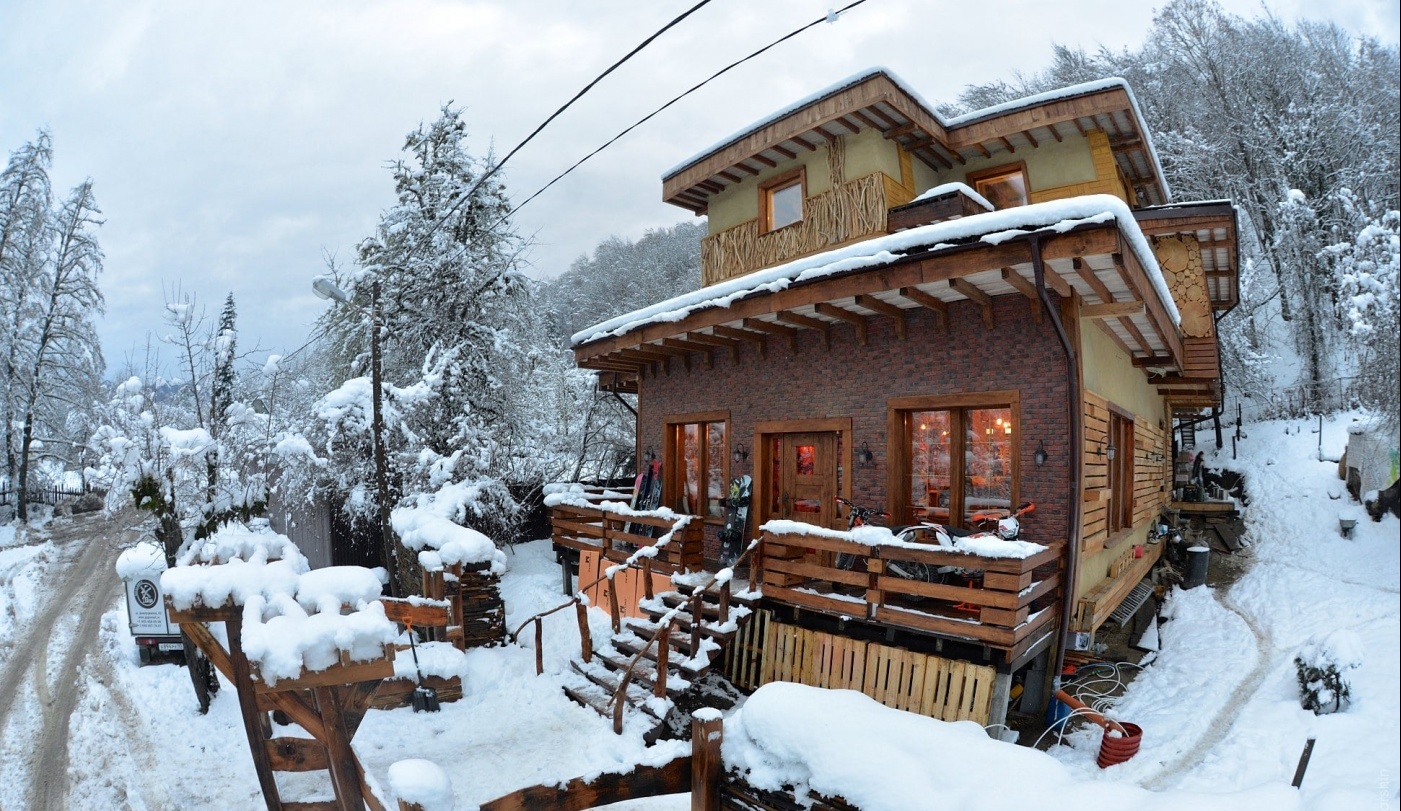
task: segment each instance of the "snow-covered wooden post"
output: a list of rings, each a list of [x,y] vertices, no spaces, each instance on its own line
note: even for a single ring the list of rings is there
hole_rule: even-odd
[[[721,784],[723,769],[721,750],[723,741],[723,717],[719,710],[712,708],[702,708],[692,713],[692,750],[691,811],[721,811]]]

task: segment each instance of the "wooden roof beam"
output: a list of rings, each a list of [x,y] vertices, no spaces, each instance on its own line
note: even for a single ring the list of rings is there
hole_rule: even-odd
[[[728,348],[731,352],[732,359],[738,364],[740,357],[739,349],[743,342],[739,340],[706,333],[694,332],[684,333],[684,339],[690,342],[708,345],[713,347]]]
[[[977,142],[972,145],[983,155],[984,159],[991,159],[992,155],[991,153],[983,143]]]
[[[820,125],[811,130],[817,133],[830,144],[835,142],[840,139],[840,135],[830,133],[822,126]]]
[[[1023,277],[1013,269],[1005,267],[1000,270],[1002,278],[1029,300],[1033,319],[1037,324],[1041,324],[1044,317],[1042,305],[1034,284]]]
[[[1016,150],[1006,136],[1000,136],[995,139],[1010,153],[1015,154]]]
[[[695,185],[713,194],[721,191],[725,188],[723,185],[712,180],[702,180]]]
[[[864,110],[854,110],[850,115],[866,126],[873,129],[879,130],[883,130],[886,128],[866,114]]]
[[[827,303],[818,303],[814,305],[817,313],[824,316],[852,324],[856,331],[859,344],[866,345],[868,338],[868,317],[864,315]]]
[[[917,287],[901,287],[898,292],[901,297],[913,302],[935,313],[941,330],[945,335],[949,332],[949,318],[948,303]]]
[[[1081,307],[1080,312],[1081,317],[1096,318],[1111,318],[1130,317],[1144,314],[1146,309],[1145,303],[1140,300],[1128,300],[1126,301],[1085,305]]]
[[[855,295],[855,303],[861,307],[894,319],[897,338],[904,341],[907,337],[906,314],[900,307],[869,295]]]
[[[903,124],[892,128],[882,133],[883,137],[888,140],[892,140],[915,133],[918,128],[917,123],[910,121]]]
[[[704,356],[706,360],[707,368],[713,368],[714,364],[714,348],[704,344],[695,343],[679,339],[662,339],[662,345],[671,348],[680,349],[687,352],[696,352]]]
[[[1093,320],[1092,322],[1108,337],[1130,358],[1134,358],[1135,354],[1119,335],[1112,330],[1103,320]]]
[[[1132,336],[1140,348],[1143,355],[1149,355],[1153,353],[1152,346],[1130,318],[1126,317],[1121,317],[1117,320],[1123,328]]]
[[[1165,356],[1148,356],[1146,357],[1133,359],[1133,365],[1137,367],[1172,367],[1176,364],[1171,357]]]
[[[765,335],[724,325],[715,325],[711,328],[714,335],[739,341],[744,341],[756,344],[761,357],[767,357],[767,341]]]
[[[830,325],[824,321],[790,311],[781,311],[775,314],[778,320],[802,329],[808,329],[816,331],[822,336],[824,348],[829,349],[831,345],[830,334]]]
[[[772,168],[778,166],[777,162],[772,160],[761,154],[754,154],[750,159],[754,160],[767,167]]]
[[[950,288],[962,294],[977,304],[981,307],[983,320],[986,328],[992,330],[995,326],[992,297],[965,278],[952,278],[947,281]]]
[[[797,338],[798,330],[794,328],[756,318],[745,318],[742,322],[744,329],[758,331],[785,338],[788,343],[791,352],[797,353]]]
[[[728,181],[732,184],[736,184],[742,182],[743,178],[726,170],[717,171],[717,176],[721,177]]]
[[[1039,143],[1032,133],[1033,132],[1029,129],[1021,133],[1031,144],[1033,148],[1039,148]]]
[[[768,148],[771,151],[776,152],[788,160],[796,159],[797,155],[798,154],[780,145],[774,145]]]
[[[1047,126],[1052,135],[1058,143],[1063,142],[1063,137],[1058,131],[1056,124],[1052,124]]]
[[[737,163],[734,168],[741,170],[751,177],[759,175],[761,170],[752,168],[746,163]]]
[[[1111,303],[1115,301],[1114,297],[1105,284],[1098,278],[1093,269],[1078,256],[1072,259],[1072,267],[1080,277],[1095,293],[1100,299],[1102,303]]]

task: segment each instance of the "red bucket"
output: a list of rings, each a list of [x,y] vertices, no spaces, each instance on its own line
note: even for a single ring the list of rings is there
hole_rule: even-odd
[[[1100,768],[1105,768],[1125,762],[1134,756],[1139,750],[1142,740],[1142,730],[1140,726],[1127,722],[1119,722],[1126,734],[1121,736],[1114,734],[1113,730],[1106,728],[1102,741],[1097,763]]]

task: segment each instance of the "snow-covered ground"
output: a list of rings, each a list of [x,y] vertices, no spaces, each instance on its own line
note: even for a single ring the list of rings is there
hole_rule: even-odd
[[[1245,472],[1251,503],[1245,513],[1253,565],[1233,587],[1173,593],[1161,631],[1162,653],[1130,686],[1113,713],[1144,728],[1143,750],[1128,763],[1102,771],[1094,765],[1098,728],[1073,733],[1047,756],[998,744],[987,749],[989,775],[1021,767],[1059,780],[1051,793],[1094,803],[1092,798],[1121,797],[1151,807],[1197,806],[1194,795],[1236,795],[1205,801],[1206,806],[1319,809],[1398,808],[1401,701],[1401,526],[1396,519],[1359,523],[1352,541],[1338,536],[1337,514],[1350,510],[1333,462],[1318,462],[1318,437],[1305,422],[1249,425],[1239,459],[1212,462]],[[566,699],[560,688],[579,642],[573,612],[560,612],[544,620],[544,676],[534,675],[534,633],[525,631],[522,645],[469,652],[463,699],[434,714],[371,711],[353,741],[372,779],[384,787],[391,764],[411,757],[435,761],[451,781],[458,810],[527,786],[665,762],[688,748],[676,742],[644,747],[641,728],[615,736],[608,721]],[[207,716],[199,716],[186,672],[173,664],[139,668],[120,599],[110,602],[76,676],[76,706],[67,733],[70,811],[200,808],[255,811],[263,808],[232,689],[221,690]],[[31,534],[18,536],[0,528],[0,664],[30,632],[46,604],[42,585],[69,568],[75,552]],[[1352,672],[1352,704],[1341,714],[1318,716],[1300,708],[1292,659],[1310,639],[1342,630],[1354,632],[1365,644],[1363,665]],[[502,589],[512,630],[527,617],[562,601],[548,542],[534,542],[511,551]],[[0,810],[27,808],[23,740],[42,726],[41,698],[27,678],[6,720],[5,748],[0,749]],[[284,779],[284,799],[328,799],[331,791],[323,773]],[[679,811],[690,806],[684,795],[618,804],[618,811]],[[1324,424],[1323,455],[1335,459],[1346,443],[1347,416]],[[54,622],[52,646],[67,651],[83,632],[75,615]],[[1305,740],[1318,739],[1301,792],[1287,788]],[[598,642],[608,635],[608,619],[594,609],[590,629]],[[1026,808],[1010,791],[1005,806],[988,794],[978,808]],[[888,797],[898,783],[897,772],[885,769],[880,782]],[[911,794],[908,808],[930,807],[922,794]],[[926,721],[922,728],[943,735],[941,722]],[[46,673],[62,664],[50,650]]]

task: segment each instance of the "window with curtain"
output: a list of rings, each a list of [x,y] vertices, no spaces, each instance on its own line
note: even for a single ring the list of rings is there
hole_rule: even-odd
[[[728,442],[726,420],[677,423],[668,424],[667,458],[663,461],[669,484],[669,505],[679,512],[715,520],[724,520],[723,500],[727,490],[726,466]]]
[[[910,508],[905,520],[916,521],[923,520],[963,527],[971,526],[971,517],[981,511],[1014,507],[1017,438],[1011,406],[991,406],[905,411],[904,418],[907,469],[904,503]]]

